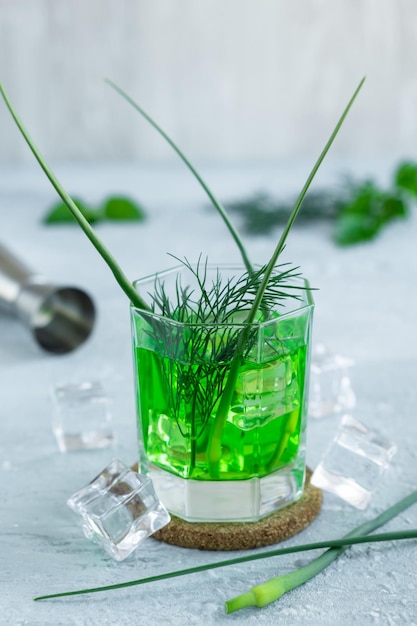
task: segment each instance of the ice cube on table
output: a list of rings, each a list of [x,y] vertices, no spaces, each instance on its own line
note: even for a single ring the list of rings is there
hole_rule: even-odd
[[[86,537],[103,546],[107,553],[117,561],[122,561],[132,553],[143,541],[165,525],[170,521],[170,516],[166,509],[157,496],[150,478],[132,471],[118,459],[114,459],[106,468],[88,484],[70,497],[67,502],[68,506],[76,513],[81,516],[83,530]]]
[[[53,413],[52,418],[52,426],[60,452],[65,452],[86,449],[106,448],[114,443],[114,435],[112,427],[112,418],[109,400],[102,385],[99,381],[83,381],[85,382],[55,386],[52,390]]]
[[[350,358],[330,353],[321,343],[313,348],[310,372],[309,417],[318,418],[339,414],[353,409],[356,403],[356,398],[351,383],[350,370],[355,363]]]
[[[350,415],[344,415],[337,432],[312,475],[311,482],[315,486],[332,493],[359,509],[365,509],[371,500],[372,494],[382,474],[388,467],[393,456],[397,450],[397,446],[375,430],[369,428]]]

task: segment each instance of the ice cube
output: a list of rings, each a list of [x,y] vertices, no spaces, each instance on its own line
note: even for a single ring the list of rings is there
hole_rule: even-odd
[[[84,382],[57,386],[53,388],[52,393],[53,409],[52,426],[60,451],[64,452],[85,449],[103,448],[111,445],[115,441],[111,423],[112,419],[109,400],[101,383],[97,381],[84,381]]]
[[[313,349],[312,356],[310,375],[309,410],[309,416],[316,418],[339,414],[353,409],[356,403],[356,398],[351,385],[350,374],[350,369],[354,364],[353,360],[343,356],[331,354],[323,345],[319,344]]]
[[[118,459],[114,459],[102,472],[88,484],[70,497],[67,502],[68,506],[81,517],[84,534],[97,543],[102,545],[109,555],[117,561],[122,561],[132,553],[140,543],[164,526],[170,521],[170,516],[166,509],[157,496],[150,478],[132,471]]]
[[[378,432],[369,428],[350,415],[344,415],[336,435],[324,454],[311,479],[312,484],[336,495],[358,509],[365,509],[369,503],[376,485],[383,473],[388,467],[391,460],[397,449],[396,445],[387,439]]]

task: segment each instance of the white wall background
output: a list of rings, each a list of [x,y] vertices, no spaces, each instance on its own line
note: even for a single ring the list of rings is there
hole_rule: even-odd
[[[367,74],[366,85],[334,149],[337,157],[417,157],[417,1],[409,0],[0,0],[0,78],[34,138],[49,159],[142,159],[164,161],[176,158],[166,145],[101,79],[106,76],[117,82],[142,104],[165,128],[191,158],[202,160],[231,160],[301,158],[317,154],[362,75]],[[0,102],[0,163],[26,162],[32,159],[3,106]]]

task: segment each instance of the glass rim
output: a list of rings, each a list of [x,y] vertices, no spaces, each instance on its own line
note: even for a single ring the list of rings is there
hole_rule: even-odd
[[[301,284],[293,289],[299,291],[303,301],[294,296],[289,298],[295,302],[294,307],[273,318],[261,322],[256,320],[250,324],[243,322],[199,322],[195,323],[191,322],[181,322],[165,316],[156,312],[144,310],[130,303],[130,309],[134,314],[155,319],[169,323],[180,328],[189,327],[222,328],[228,327],[239,328],[244,328],[248,326],[256,326],[260,328],[267,326],[271,324],[280,322],[302,312],[314,308],[314,301],[312,295],[312,289],[307,278],[300,276],[293,279]],[[159,272],[155,272],[146,276],[133,281],[134,288],[139,291],[138,286],[153,281],[159,278],[164,278],[177,272],[187,270],[186,266],[180,264],[166,269]],[[204,266],[209,270],[222,270],[245,269],[244,265],[236,263],[225,263],[221,264],[209,264]],[[198,264],[191,264],[194,268]],[[262,266],[255,265],[256,269]],[[277,308],[279,313],[279,302]]]

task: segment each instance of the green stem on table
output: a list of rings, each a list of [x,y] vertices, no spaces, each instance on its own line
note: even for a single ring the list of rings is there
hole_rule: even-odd
[[[212,203],[221,216],[234,240],[241,254],[245,266],[249,274],[253,273],[253,269],[242,241],[238,233],[229,218],[225,209],[189,160],[174,142],[158,124],[121,88],[112,81],[106,78],[106,82],[134,108],[138,112],[146,119],[149,123],[167,142],[173,149],[192,173],[204,190]]]
[[[97,251],[102,257],[112,272],[117,282],[134,306],[140,309],[150,311],[150,307],[147,304],[140,296],[132,284],[127,278],[117,262],[103,243],[96,234],[82,213],[56,177],[37,148],[14,108],[2,84],[0,82],[0,92],[15,122],[29,147],[54,188]]]
[[[305,566],[287,574],[275,577],[226,602],[226,612],[230,613],[251,606],[262,607],[278,599],[285,593],[303,584],[318,574],[335,560],[348,546],[348,542],[346,545],[334,546]],[[346,535],[343,539],[349,542],[356,543],[355,539],[367,534],[385,524],[393,518],[417,502],[417,490],[373,519],[364,523]]]
[[[247,342],[251,325],[254,321],[272,273],[278,259],[284,248],[286,240],[300,209],[305,196],[319,168],[338,133],[362,86],[365,80],[363,77],[338,121],[332,133],[310,173],[301,191],[274,252],[267,266],[262,280],[240,336],[223,393],[218,408],[210,433],[207,455],[207,459],[212,477],[217,478],[219,473],[218,466],[221,456],[221,436],[226,422],[231,401],[233,395],[244,348]]]
[[[394,532],[382,533],[371,536],[361,535],[361,533],[368,533],[386,523],[417,502],[417,490],[416,490],[389,508],[383,513],[353,530],[342,539],[330,540],[272,550],[202,565],[135,580],[98,587],[83,589],[39,596],[34,598],[35,601],[114,590],[196,573],[217,568],[293,553],[326,548],[332,548],[314,561],[322,565],[321,569],[313,565],[307,573],[305,568],[301,568],[304,573],[304,579],[295,581],[293,574],[288,574],[288,582],[280,583],[272,585],[268,580],[267,589],[269,593],[268,598],[276,599],[286,591],[294,587],[294,582],[301,584],[310,578],[306,574],[314,575],[320,571],[332,561],[344,550],[349,546],[364,543],[369,543],[417,538],[417,529],[413,529]],[[252,606],[257,600],[257,593],[253,589],[248,592],[226,602],[226,611],[231,612],[247,606]],[[280,586],[280,595],[276,594],[276,586]],[[261,599],[266,599],[261,593]],[[331,557],[325,556],[331,553]]]
[[[109,591],[135,586],[202,572],[223,567],[235,565],[258,560],[313,550],[328,548],[346,548],[350,546],[366,543],[375,543],[411,539],[417,539],[417,528],[409,530],[384,533],[368,536],[359,536],[318,542],[262,552],[249,555],[202,565],[135,580],[103,586],[63,592],[34,597],[34,601],[39,601],[64,597]]]

